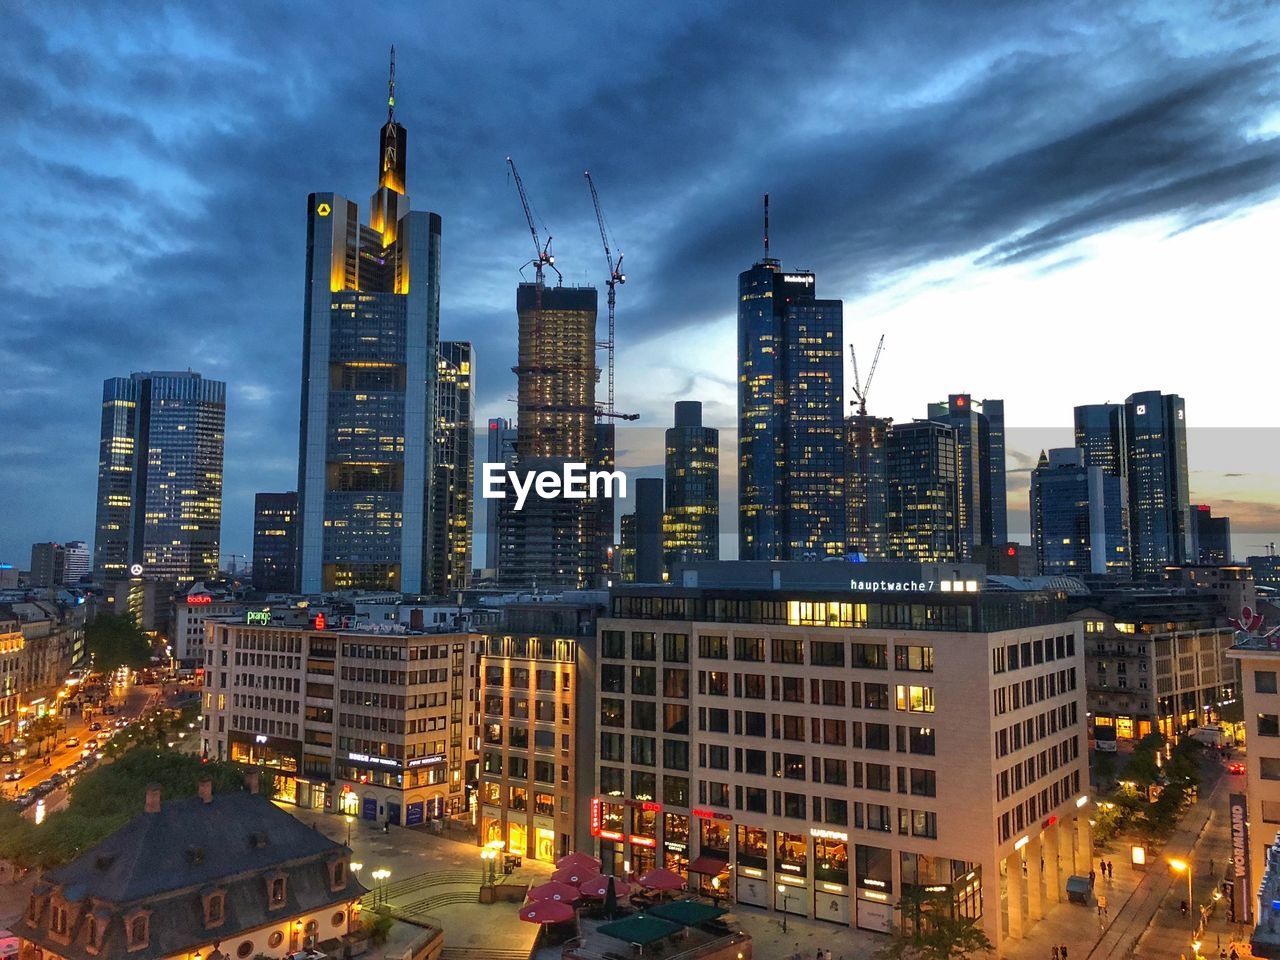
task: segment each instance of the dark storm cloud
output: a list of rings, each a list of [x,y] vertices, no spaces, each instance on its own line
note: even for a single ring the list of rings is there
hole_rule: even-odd
[[[482,403],[496,404],[513,392],[514,282],[531,245],[503,159],[515,156],[570,282],[599,282],[603,262],[581,170],[590,167],[629,269],[619,337],[624,348],[661,335],[670,354],[680,331],[731,316],[734,277],[759,251],[759,195],[774,196],[774,250],[792,265],[819,268],[824,293],[853,296],[897,273],[958,256],[990,269],[1034,257],[1066,270],[1072,240],[1138,219],[1169,215],[1192,224],[1228,214],[1271,192],[1280,160],[1275,141],[1255,134],[1277,92],[1277,52],[1254,39],[1276,36],[1275,13],[1248,5],[1183,4],[1148,22],[1109,3],[809,4],[766,17],[748,3],[389,6],[373,18],[341,5],[96,5],[12,3],[0,7],[0,165],[7,187],[0,210],[12,238],[0,267],[5,326],[0,359],[8,379],[0,397],[0,558],[21,561],[33,539],[90,537],[101,379],[139,369],[192,368],[229,382],[224,546],[246,550],[253,491],[294,486],[305,196],[332,188],[364,205],[372,186],[388,42],[399,45],[399,115],[410,131],[410,197],[444,216],[442,335],[475,342]],[[638,393],[651,412],[674,400]],[[712,379],[680,373],[689,392]]]

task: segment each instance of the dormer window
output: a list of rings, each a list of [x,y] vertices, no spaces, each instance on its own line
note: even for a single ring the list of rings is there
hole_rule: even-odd
[[[327,865],[330,879],[330,890],[334,892],[345,889],[347,882],[347,861],[344,859],[335,859],[329,861]]]
[[[276,875],[269,879],[269,909],[277,909],[285,905],[287,894],[287,878],[283,875]]]
[[[204,927],[213,928],[221,925],[225,918],[225,890],[214,890],[203,894],[204,920]]]
[[[134,914],[126,919],[127,943],[127,950],[133,951],[145,948],[149,945],[149,915],[146,911]]]
[[[51,932],[57,934],[65,936],[67,932],[67,910],[65,906],[60,905],[53,908],[51,917],[50,928]]]

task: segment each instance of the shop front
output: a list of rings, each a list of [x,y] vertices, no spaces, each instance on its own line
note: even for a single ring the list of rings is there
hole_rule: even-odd
[[[717,898],[722,894],[718,884],[727,874],[731,848],[733,823],[731,815],[712,811],[695,809],[693,813],[698,822],[699,844],[699,855],[688,864],[690,887],[696,882],[698,891],[706,896]]]
[[[891,850],[859,844],[855,848],[855,883],[856,889],[855,924],[858,928],[887,933],[892,931],[894,925],[893,894],[893,859]]]
[[[903,894],[919,892],[948,902],[952,919],[982,920],[983,910],[981,865],[964,861],[921,854],[902,852],[900,856],[900,875]],[[911,933],[918,919],[905,911],[901,919],[904,932]]]
[[[813,842],[814,894],[813,914],[814,918],[845,925],[850,923],[848,835],[843,832],[811,827],[809,832]]]
[[[274,787],[273,799],[284,802],[297,803],[298,789],[298,775],[302,753],[302,744],[295,740],[237,731],[232,731],[228,736],[229,759],[233,762],[250,766],[260,766],[266,768],[272,775]]]
[[[769,860],[769,831],[763,828],[740,824],[736,828],[736,859],[737,871],[735,897],[740,902],[767,908],[770,902],[768,870]]]
[[[684,814],[666,813],[663,817],[663,867],[676,873],[688,881],[689,824],[690,818]]]

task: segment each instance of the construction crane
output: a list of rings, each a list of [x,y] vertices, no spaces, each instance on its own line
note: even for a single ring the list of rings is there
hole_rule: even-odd
[[[854,373],[853,390],[858,403],[858,416],[867,416],[867,407],[866,403],[869,390],[883,347],[885,337],[883,333],[879,340],[872,363],[865,381],[860,380],[855,346],[850,343],[850,350]]]
[[[624,254],[620,250],[615,260],[609,243],[608,232],[594,181],[588,171],[584,176],[589,187],[606,260],[608,278],[606,282],[607,288],[608,330],[606,340],[597,342],[597,346],[607,350],[607,401],[605,405],[597,408],[597,416],[631,421],[639,419],[639,415],[616,413],[615,407],[616,287],[626,282],[626,276],[620,271]]]
[[[512,158],[508,155],[507,162],[516,185],[533,241],[535,257],[520,267],[522,275],[525,268],[531,264],[535,266],[536,282],[540,289],[544,280],[544,267],[549,266],[556,274],[559,282],[563,282],[563,276],[555,264],[555,259],[550,251],[552,238],[549,234],[544,245],[542,243],[529,201],[522,181]]]

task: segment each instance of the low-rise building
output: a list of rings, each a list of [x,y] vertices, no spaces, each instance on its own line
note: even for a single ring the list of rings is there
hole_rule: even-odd
[[[1091,852],[1085,722],[1083,625],[1067,621],[1062,597],[1048,592],[984,593],[979,570],[964,564],[732,563],[685,566],[674,578],[680,586],[620,586],[611,592],[611,616],[600,620],[597,712],[599,771],[589,827],[608,872],[638,875],[656,864],[687,875],[690,886],[770,909],[883,932],[909,921],[894,909],[903,893],[922,889],[948,896],[955,914],[978,919],[995,945],[1019,936],[1064,894],[1068,874],[1088,874]]]
[[[1157,731],[1173,742],[1200,725],[1217,721],[1223,708],[1238,696],[1238,668],[1226,655],[1234,640],[1233,630],[1221,624],[1222,604],[1211,595],[1120,592],[1073,599],[1072,619],[1081,622],[1084,632],[1090,736],[1103,742],[1131,743]]]
[[[482,664],[482,725],[479,844],[501,842],[507,852],[551,863],[589,842],[589,806],[579,801],[594,792],[595,690],[595,620],[606,608],[607,594],[586,592],[550,602],[508,604],[501,625],[487,637]],[[578,762],[580,744],[586,751],[586,762]]]
[[[199,584],[186,594],[175,597],[171,640],[172,654],[182,671],[197,671],[205,665],[205,620],[241,617],[249,606],[248,602],[229,596],[224,592],[207,589]]]
[[[84,634],[88,604],[65,604],[55,600],[29,600],[4,605],[3,609],[19,621],[24,640],[20,664],[19,682],[24,702],[38,710],[42,704],[48,709],[53,707],[58,693],[72,668],[84,659]]]
[[[207,756],[270,767],[276,774],[276,796],[297,805],[413,827],[429,819],[469,817],[477,770],[479,659],[483,638],[478,634],[414,632],[398,625],[334,630],[324,614],[295,609],[284,613],[250,609],[239,620],[206,620],[202,749]]]
[[[21,701],[20,668],[24,644],[24,637],[19,622],[10,615],[0,611],[0,746],[19,738],[20,709]]]
[[[350,850],[298,821],[252,790],[215,795],[207,777],[195,797],[161,803],[159,788],[148,789],[143,812],[70,863],[44,875],[34,887],[26,911],[15,926],[23,960],[93,957],[99,960],[189,960],[193,958],[277,956],[313,947],[340,952],[358,926],[359,898],[367,892],[350,870]]]
[[[1166,567],[1164,573],[1166,582],[1178,588],[1186,588],[1215,597],[1222,605],[1221,623],[1225,625],[1227,617],[1233,617],[1245,606],[1256,608],[1258,597],[1253,571],[1248,564],[1227,564],[1193,564]]]

